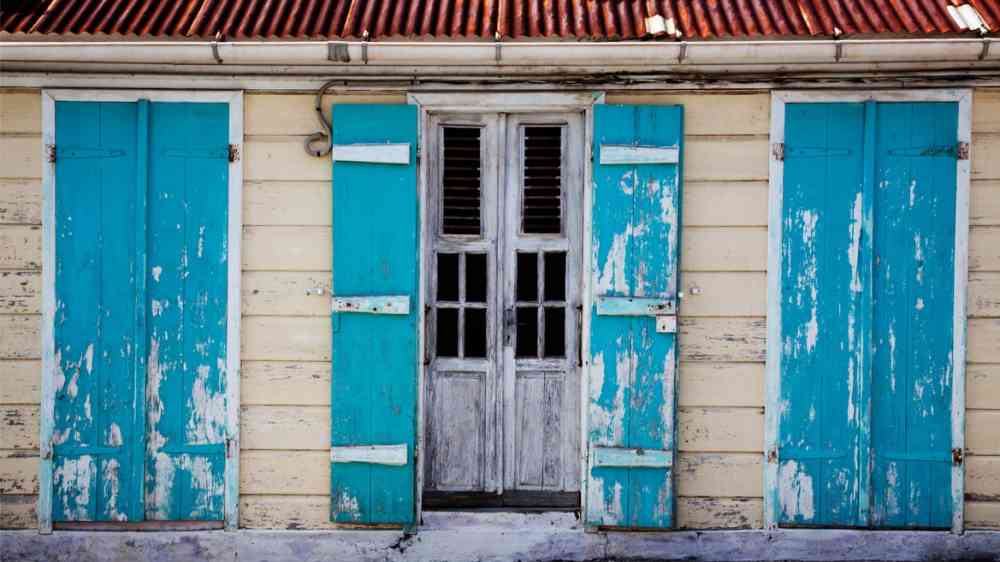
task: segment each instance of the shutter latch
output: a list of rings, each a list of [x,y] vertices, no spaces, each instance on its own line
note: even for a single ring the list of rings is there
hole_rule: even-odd
[[[952,451],[952,457],[953,465],[962,465],[964,460],[964,450],[961,448],[953,448]]]
[[[46,151],[47,161],[50,163],[55,163],[57,159],[57,153],[55,144],[47,144],[46,147]]]
[[[772,153],[776,161],[783,161],[785,153],[785,143],[774,143],[772,146]]]
[[[234,144],[228,144],[228,162],[234,162],[238,161],[240,157],[239,153],[239,149],[238,145]]]

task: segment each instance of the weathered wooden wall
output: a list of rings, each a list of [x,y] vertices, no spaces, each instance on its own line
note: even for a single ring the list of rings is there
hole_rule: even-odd
[[[681,283],[686,294],[681,310],[679,407],[678,523],[686,528],[761,527],[766,285],[769,94],[765,92],[715,94],[629,93],[609,93],[607,103],[681,103],[685,107],[684,216]],[[248,94],[245,100],[246,123],[243,258],[241,525],[250,528],[327,528],[329,511],[330,209],[330,161],[308,157],[301,148],[305,136],[317,130],[310,95]],[[0,91],[0,471],[0,527],[33,527],[37,483],[38,409],[40,384],[41,124],[39,91]],[[975,91],[970,258],[966,514],[968,527],[1000,529],[1000,89]],[[404,95],[363,95],[349,101],[401,103]],[[323,296],[306,292],[323,287]]]

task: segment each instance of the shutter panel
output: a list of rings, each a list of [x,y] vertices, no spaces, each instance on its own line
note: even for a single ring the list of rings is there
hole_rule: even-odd
[[[682,108],[678,106],[596,106],[594,110],[594,185],[592,205],[589,346],[588,462],[586,488],[586,523],[592,527],[667,528],[673,526],[674,498],[672,478],[675,445],[676,307],[680,221],[680,152],[682,136]]]
[[[333,110],[333,256],[331,484],[331,519],[338,523],[412,525],[414,520],[416,413],[417,395],[418,211],[416,171],[417,107],[406,105],[334,105]]]

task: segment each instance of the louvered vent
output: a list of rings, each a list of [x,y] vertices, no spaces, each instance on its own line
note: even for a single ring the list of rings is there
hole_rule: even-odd
[[[443,189],[442,208],[442,230],[443,234],[464,235],[479,235],[481,231],[481,129],[469,127],[443,127],[443,142],[444,148],[442,182]]]
[[[561,180],[562,126],[529,126],[524,129],[523,213],[523,233],[542,234],[557,234],[561,232],[562,199],[561,188]]]

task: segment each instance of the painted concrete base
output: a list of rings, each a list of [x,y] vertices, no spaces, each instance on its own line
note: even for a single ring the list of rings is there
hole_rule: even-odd
[[[7,531],[0,533],[0,559],[4,562],[95,562],[130,560],[155,562],[194,561],[232,562],[407,561],[647,560],[764,561],[791,560],[814,561],[967,561],[1000,562],[1000,532],[972,531],[960,536],[942,532],[848,531],[831,530],[733,531],[697,531],[626,533],[586,533],[572,514],[427,514],[419,533],[410,536],[397,531],[338,530],[334,531],[285,531],[123,532],[57,531],[49,536],[30,531]]]

